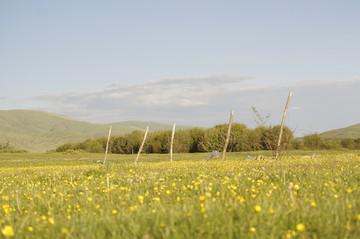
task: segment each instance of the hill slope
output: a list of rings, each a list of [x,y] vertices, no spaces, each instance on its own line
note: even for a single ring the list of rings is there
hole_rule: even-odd
[[[0,110],[0,142],[10,142],[10,144],[18,148],[26,149],[30,151],[44,151],[54,149],[58,146],[70,142],[76,142],[84,140],[88,138],[105,136],[108,134],[109,124],[98,124],[75,120],[67,117],[50,113],[40,111],[22,110]],[[144,130],[148,124],[150,131],[154,131],[171,129],[171,125],[157,123],[145,122],[127,121],[129,122],[112,123],[112,135],[119,135],[129,133],[135,130]],[[179,127],[178,128],[188,128],[190,127]]]
[[[329,138],[360,138],[360,124],[357,124],[355,125],[343,128],[333,130],[322,133],[321,136]]]

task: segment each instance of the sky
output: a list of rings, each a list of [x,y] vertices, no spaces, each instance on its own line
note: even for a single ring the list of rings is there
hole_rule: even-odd
[[[235,121],[253,128],[257,126],[252,106],[263,116],[270,115],[269,124],[279,124],[288,94],[293,91],[286,123],[298,136],[340,128],[360,123],[360,26],[360,0],[236,0],[207,0],[97,1],[91,0],[65,1],[24,1],[0,1],[0,110],[26,109],[47,111],[90,122],[108,123],[132,120],[160,122],[170,124],[175,121],[182,125],[210,127],[220,123],[227,123],[230,111],[235,110]]]

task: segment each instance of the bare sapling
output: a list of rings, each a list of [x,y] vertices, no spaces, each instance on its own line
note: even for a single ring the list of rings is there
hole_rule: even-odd
[[[262,116],[258,111],[255,106],[252,106],[252,110],[255,115],[255,117],[254,121],[257,126],[263,127],[267,127],[268,124],[267,124],[270,117],[270,114],[266,115],[267,116]]]
[[[226,138],[223,150],[222,156],[222,160],[226,159],[225,158],[225,156],[228,145],[230,138],[232,123],[234,115],[234,111],[233,110],[230,112],[230,116],[228,129]]]
[[[174,140],[175,130],[176,124],[174,121],[173,125],[171,138],[170,151],[170,161],[173,161],[173,146]]]
[[[281,123],[279,135],[276,150],[275,159],[277,159],[279,158],[279,154],[281,149],[281,143],[283,130],[285,123],[286,116],[288,107],[289,107],[290,99],[291,101],[292,92],[289,92],[289,93],[286,104],[284,110]]]
[[[147,125],[143,140],[140,147],[138,152],[137,155],[136,160],[135,158],[134,164],[136,164],[139,158],[144,145],[146,140],[149,129],[149,128]]]
[[[112,126],[110,126],[108,136],[106,147],[104,159],[103,164],[105,165],[107,158],[108,151],[109,147],[110,138],[111,136],[111,132]]]

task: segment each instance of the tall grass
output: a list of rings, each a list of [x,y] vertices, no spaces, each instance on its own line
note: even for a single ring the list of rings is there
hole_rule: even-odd
[[[132,163],[136,155],[109,155],[109,164],[106,168],[96,163],[97,158],[103,158],[102,154],[82,154],[76,155],[54,154],[29,154],[1,155],[0,177],[2,184],[0,190],[0,226],[3,237],[11,236],[11,227],[15,238],[211,238],[360,238],[360,203],[359,199],[360,160],[358,152],[324,153],[314,159],[303,159],[298,155],[289,154],[280,160],[246,160],[247,153],[228,153],[226,161],[214,160],[205,160],[205,154],[174,154],[174,162],[168,162],[168,155],[142,155],[143,162],[136,165]]]

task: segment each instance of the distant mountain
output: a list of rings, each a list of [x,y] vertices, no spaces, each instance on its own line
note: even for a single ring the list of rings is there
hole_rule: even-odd
[[[332,138],[360,138],[360,124],[357,124],[355,125],[343,128],[327,131],[323,133],[319,134],[323,137]]]
[[[112,125],[112,135],[120,135],[129,133],[135,130],[144,130],[148,124],[150,131],[167,130],[172,128],[172,125],[163,124],[151,122],[143,122],[131,121],[108,124],[99,124],[76,120],[68,117],[51,113],[41,111],[21,110],[0,110],[0,143],[8,142],[13,146],[31,151],[40,152],[53,149],[65,143],[82,141],[92,137],[108,136],[109,125]],[[177,129],[192,128],[184,126],[177,126]]]

